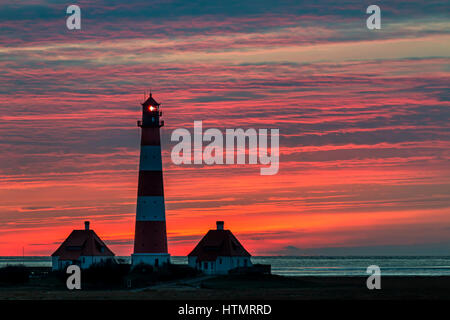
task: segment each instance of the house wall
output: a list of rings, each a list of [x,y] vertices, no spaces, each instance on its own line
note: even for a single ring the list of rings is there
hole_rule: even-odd
[[[227,274],[229,270],[237,267],[252,266],[251,262],[250,257],[219,257],[214,261],[202,261],[201,263],[197,263],[197,257],[188,257],[188,264],[192,267],[200,270],[207,274]],[[247,263],[244,262],[247,261]]]
[[[89,268],[91,265],[99,263],[104,263],[108,261],[108,260],[112,260],[115,258],[111,256],[81,256],[80,259],[80,267],[83,269]]]
[[[197,267],[196,263],[197,257],[188,256],[188,266],[190,266],[192,268],[197,269]]]
[[[252,264],[250,258],[251,257],[232,256],[234,257],[223,257],[219,256],[216,260],[215,262],[214,269],[214,273],[217,274],[227,274],[229,270],[239,267],[248,267],[252,266]]]
[[[59,257],[57,256],[52,256],[52,270],[59,270],[59,264],[58,266]]]
[[[62,270],[66,268],[68,266],[72,264],[71,261],[65,260],[59,260],[59,257],[52,257],[52,270]]]
[[[80,256],[79,260],[77,260],[75,264],[74,262],[75,261],[63,260],[59,260],[59,257],[52,257],[52,270],[61,270],[65,269],[68,265],[76,264],[80,266],[81,269],[85,269],[89,268],[92,264],[105,262],[109,260],[114,260],[114,256]]]

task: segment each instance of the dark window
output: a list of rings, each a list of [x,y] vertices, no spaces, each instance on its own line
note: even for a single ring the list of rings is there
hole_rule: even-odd
[[[222,259],[220,258],[219,260],[219,264],[222,264]]]
[[[155,259],[155,266],[157,267],[159,264],[159,260],[157,259]]]
[[[204,267],[202,268],[207,269],[208,267],[208,263],[206,262],[204,262]]]
[[[244,265],[246,268],[248,264],[248,260],[246,258],[244,261]]]

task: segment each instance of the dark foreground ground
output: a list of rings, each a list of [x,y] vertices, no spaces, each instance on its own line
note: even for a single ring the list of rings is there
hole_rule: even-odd
[[[0,300],[18,300],[77,299],[90,300],[101,299],[140,300],[144,299],[193,300],[221,300],[234,299],[281,300],[306,300],[337,299],[341,300],[360,299],[366,300],[377,299],[389,300],[410,299],[430,300],[439,299],[450,299],[450,277],[382,277],[381,284],[381,290],[368,290],[366,286],[366,277],[285,277],[269,275],[247,276],[236,275],[232,276],[210,277],[201,276],[194,278],[156,284],[148,287],[128,289],[118,288],[108,290],[83,288],[79,290],[68,291],[60,282],[49,279],[34,279],[27,284],[14,286],[0,286]]]

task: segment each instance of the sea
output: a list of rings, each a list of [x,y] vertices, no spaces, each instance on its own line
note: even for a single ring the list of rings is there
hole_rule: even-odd
[[[380,267],[382,276],[450,276],[450,256],[337,256],[254,256],[251,259],[254,264],[270,264],[272,267],[272,274],[287,276],[367,276],[366,270],[368,266],[375,265]],[[4,256],[0,258],[0,267],[11,265],[23,265],[33,267],[51,267],[51,258],[47,256],[32,256],[8,257]],[[187,264],[187,257],[183,256],[171,256],[171,262],[177,264]],[[130,263],[130,256],[126,257],[117,257],[122,263]]]

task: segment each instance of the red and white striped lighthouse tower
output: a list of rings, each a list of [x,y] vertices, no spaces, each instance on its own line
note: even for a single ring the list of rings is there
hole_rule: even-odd
[[[142,121],[138,121],[138,126],[142,127],[139,171],[138,190],[136,220],[134,250],[132,257],[132,264],[137,265],[143,263],[156,266],[170,262],[167,246],[164,194],[163,183],[162,162],[160,140],[160,127],[164,126],[164,121],[160,121],[160,117],[162,113],[159,109],[160,104],[155,101],[150,93],[148,99],[142,104],[143,108]]]

